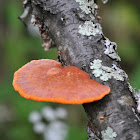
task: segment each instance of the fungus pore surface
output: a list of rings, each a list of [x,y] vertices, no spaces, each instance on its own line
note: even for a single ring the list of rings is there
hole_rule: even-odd
[[[95,81],[90,79],[88,74],[77,67],[71,66],[63,68],[59,62],[52,60],[46,59],[43,59],[39,60],[34,60],[25,65],[15,72],[13,82],[14,89],[19,92],[21,96],[25,97],[26,99],[30,99],[38,101],[52,102],[56,102],[66,104],[81,104],[96,101],[101,99],[110,92],[110,88],[107,86],[102,85],[99,83]]]

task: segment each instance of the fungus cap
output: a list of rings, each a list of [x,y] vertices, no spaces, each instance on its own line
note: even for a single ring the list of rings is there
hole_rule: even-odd
[[[88,74],[77,67],[71,66],[63,68],[59,62],[52,60],[46,59],[43,59],[39,60],[34,60],[28,63],[15,72],[13,82],[14,89],[19,92],[21,96],[25,97],[26,99],[30,99],[38,101],[52,102],[56,102],[66,104],[81,104],[96,101],[101,99],[110,92],[110,88],[107,86],[102,85],[99,83],[95,81],[90,79]]]

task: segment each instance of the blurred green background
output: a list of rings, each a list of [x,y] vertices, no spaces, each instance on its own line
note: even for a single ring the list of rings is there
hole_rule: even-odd
[[[49,51],[45,52],[41,45],[43,42],[39,36],[31,36],[21,21],[17,17],[22,14],[23,10],[22,5],[22,1],[16,0],[5,0],[0,2],[1,7],[0,10],[0,74],[0,139],[3,140],[43,140],[42,136],[35,133],[32,128],[32,124],[28,121],[28,117],[31,111],[35,110],[40,111],[43,106],[47,105],[55,107],[58,106],[62,106],[68,110],[69,115],[66,121],[69,126],[69,130],[67,140],[85,140],[87,136],[85,129],[86,125],[86,117],[82,106],[76,105],[64,105],[48,103],[40,102],[33,101],[24,99],[16,92],[14,90],[12,86],[13,75],[16,70],[28,62],[35,59],[47,58],[57,60],[57,50],[54,48]],[[106,5],[100,4],[100,8],[99,15],[103,18],[102,23],[104,34],[112,41],[116,42],[118,45],[118,52],[122,59],[121,64],[122,68],[127,72],[129,76],[130,82],[132,86],[140,89],[140,24],[140,2],[135,0],[131,1],[126,0],[122,1],[121,0],[113,1],[110,0]]]

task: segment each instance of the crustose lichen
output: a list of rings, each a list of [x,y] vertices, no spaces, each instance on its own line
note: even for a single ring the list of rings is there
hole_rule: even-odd
[[[93,73],[95,77],[99,77],[100,79],[104,81],[108,81],[109,79],[113,78],[117,80],[124,81],[125,78],[127,78],[127,75],[122,69],[118,68],[114,63],[111,68],[106,66],[103,66],[102,64],[102,60],[96,59],[94,61],[90,63],[90,69],[94,70],[92,71],[92,75]]]
[[[114,130],[110,127],[107,127],[107,129],[103,131],[101,131],[102,137],[103,140],[115,140],[116,136],[117,138],[117,133],[113,131]]]
[[[89,36],[98,34],[99,32],[100,34],[100,29],[97,28],[95,24],[94,25],[92,21],[85,21],[84,25],[80,25],[79,28],[79,33],[83,35]]]

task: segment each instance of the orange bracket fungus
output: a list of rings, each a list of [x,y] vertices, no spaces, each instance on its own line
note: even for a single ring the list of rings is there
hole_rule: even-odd
[[[52,60],[46,59],[43,59],[39,60],[34,60],[25,65],[17,71],[15,72],[13,82],[14,89],[19,92],[21,96],[25,97],[26,99],[30,99],[38,101],[52,102],[56,102],[66,104],[81,104],[96,101],[101,99],[110,92],[110,88],[107,86],[102,85],[99,83],[89,78],[89,75],[85,72],[78,68],[73,66],[70,66],[63,68],[59,62]]]

